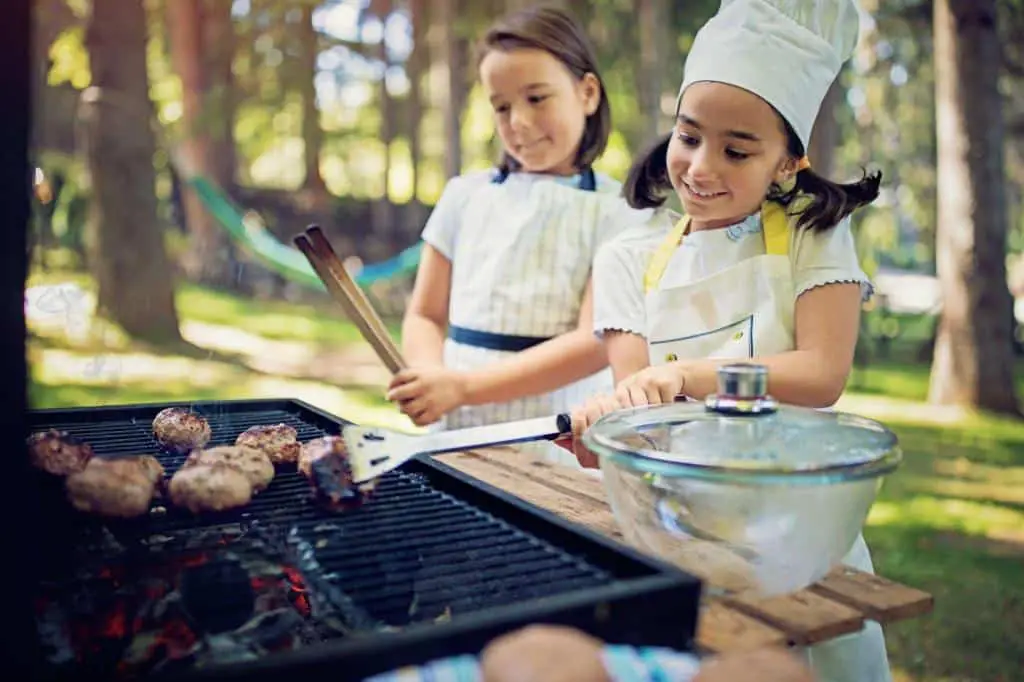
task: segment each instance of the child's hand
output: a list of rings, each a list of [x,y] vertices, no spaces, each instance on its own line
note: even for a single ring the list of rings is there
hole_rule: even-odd
[[[448,413],[464,404],[466,397],[465,378],[463,374],[440,366],[427,366],[401,370],[393,377],[386,395],[387,400],[398,403],[402,412],[408,416],[418,426],[424,426],[436,422]]]
[[[616,395],[600,395],[590,399],[571,413],[572,421],[573,436],[571,440],[559,440],[557,444],[570,451],[576,456],[581,466],[585,468],[597,468],[599,464],[597,456],[583,445],[582,438],[583,434],[591,425],[604,415],[622,408],[622,404]]]
[[[685,366],[680,362],[672,362],[667,364],[648,367],[628,377],[620,382],[616,390],[616,396],[622,407],[639,407],[647,405],[656,405],[674,402],[677,396],[682,395],[686,384]]]

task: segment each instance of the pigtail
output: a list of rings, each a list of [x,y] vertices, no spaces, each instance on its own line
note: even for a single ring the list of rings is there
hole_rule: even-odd
[[[655,208],[662,205],[673,189],[668,173],[667,162],[667,153],[671,138],[671,133],[663,137],[642,156],[640,160],[632,164],[623,187],[623,195],[630,206],[635,209]]]
[[[797,173],[794,186],[786,192],[770,197],[784,206],[788,206],[799,196],[806,197],[808,203],[799,212],[796,228],[822,231],[830,229],[854,211],[873,202],[878,197],[881,178],[880,170],[869,175],[865,170],[860,180],[850,183],[837,183],[820,176],[809,167]]]

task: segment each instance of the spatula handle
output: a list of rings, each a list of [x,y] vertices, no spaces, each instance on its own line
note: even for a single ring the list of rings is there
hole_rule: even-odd
[[[418,442],[423,448],[422,454],[438,454],[542,440],[555,440],[572,434],[571,418],[569,414],[560,414],[553,416],[445,431],[417,438]]]

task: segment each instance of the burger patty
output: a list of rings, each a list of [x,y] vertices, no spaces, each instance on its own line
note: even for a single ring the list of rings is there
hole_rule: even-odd
[[[27,440],[31,464],[36,468],[56,476],[65,476],[83,471],[94,455],[93,447],[63,431],[51,429],[34,433]]]
[[[298,461],[301,446],[297,439],[297,430],[293,427],[282,423],[274,425],[259,425],[251,427],[239,435],[236,440],[236,445],[252,447],[265,453],[273,464],[294,463]]]
[[[163,410],[157,414],[153,421],[152,427],[154,436],[158,443],[166,450],[180,454],[184,454],[194,449],[204,447],[210,440],[212,434],[208,421],[202,416],[185,409],[176,407],[171,407]]]

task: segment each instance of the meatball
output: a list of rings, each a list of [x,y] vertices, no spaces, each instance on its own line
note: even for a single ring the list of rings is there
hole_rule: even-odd
[[[182,466],[189,467],[220,462],[238,469],[246,476],[255,494],[267,488],[274,478],[275,470],[273,465],[267,455],[261,451],[247,446],[233,446],[228,445],[193,451],[188,457]]]
[[[195,449],[204,447],[209,441],[211,437],[211,427],[204,417],[183,408],[172,407],[164,409],[156,415],[152,424],[154,437],[161,446],[168,451],[183,454]]]
[[[353,481],[353,476],[344,442],[339,446],[332,441],[320,446],[313,445],[317,441],[311,441],[306,450],[315,454],[320,449],[319,455],[308,458],[308,476],[314,501],[330,510],[344,510],[358,507],[368,498],[374,487],[372,482],[356,485]]]
[[[222,511],[243,506],[250,502],[253,490],[248,478],[238,469],[221,461],[210,464],[196,464],[179,469],[172,477],[169,484],[169,493],[172,501],[175,505],[189,509],[192,513],[200,513],[206,511]]]
[[[283,423],[274,425],[260,425],[251,427],[239,435],[236,440],[236,445],[252,447],[264,452],[270,459],[273,464],[295,463],[298,459],[301,447],[297,439],[297,429]]]
[[[63,431],[52,429],[32,434],[27,440],[31,463],[40,470],[56,476],[65,476],[83,471],[94,454],[91,446]]]
[[[155,458],[149,455],[142,456],[102,457],[93,457],[83,470],[69,475],[65,484],[71,504],[78,510],[110,517],[130,518],[146,514],[162,480],[163,468]]]

